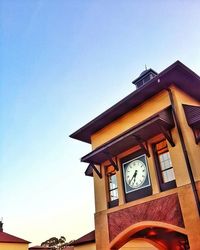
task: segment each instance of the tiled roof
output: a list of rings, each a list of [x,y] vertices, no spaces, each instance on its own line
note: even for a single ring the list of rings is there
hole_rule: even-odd
[[[82,244],[95,242],[95,232],[94,230],[89,233],[76,240],[69,245],[75,246],[78,245],[82,245]]]
[[[0,231],[0,243],[20,243],[29,244],[30,242],[25,240],[9,234],[2,231]]]

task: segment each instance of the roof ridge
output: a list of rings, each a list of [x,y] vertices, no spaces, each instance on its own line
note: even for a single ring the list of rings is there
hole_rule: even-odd
[[[0,231],[0,242],[3,243],[25,243],[29,244],[30,242],[28,241],[13,235],[7,233],[2,231],[1,233]]]

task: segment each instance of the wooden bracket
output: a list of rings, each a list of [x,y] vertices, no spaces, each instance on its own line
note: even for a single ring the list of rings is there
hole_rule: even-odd
[[[141,137],[136,135],[133,135],[133,136],[136,140],[140,146],[143,151],[144,151],[148,158],[149,156],[150,158],[150,155],[147,142],[145,140],[144,144],[143,141]]]
[[[172,135],[170,131],[169,130],[165,130],[162,125],[159,124],[159,127],[161,131],[164,135],[165,137],[173,148],[175,145],[175,143],[174,143]]]
[[[108,158],[108,159],[111,164],[115,169],[117,172],[119,169],[118,164],[117,163],[117,159],[115,163],[112,158],[114,157],[108,152],[104,152],[104,153]]]
[[[197,145],[200,141],[200,135],[196,137],[196,143]]]
[[[197,145],[200,141],[200,130],[195,130],[197,129],[192,128],[195,140],[195,142]]]
[[[91,166],[99,177],[101,179],[102,179],[101,166],[100,167],[100,172],[92,162],[91,164],[90,162],[89,167]]]

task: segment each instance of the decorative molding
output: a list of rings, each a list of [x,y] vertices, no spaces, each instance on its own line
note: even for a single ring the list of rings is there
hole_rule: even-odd
[[[108,218],[109,236],[111,241],[120,233],[130,226],[136,223],[144,221],[155,221],[167,223],[180,227],[184,228],[184,224],[183,220],[180,206],[177,194],[173,194],[168,196],[157,199],[137,205],[128,208],[113,212],[108,214]]]

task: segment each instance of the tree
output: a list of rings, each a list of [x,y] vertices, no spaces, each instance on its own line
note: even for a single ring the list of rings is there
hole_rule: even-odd
[[[53,250],[58,250],[62,249],[62,246],[66,244],[66,238],[63,236],[62,235],[59,239],[56,237],[51,237],[51,238],[47,240],[42,243],[41,242],[41,246],[46,247],[48,247]]]

